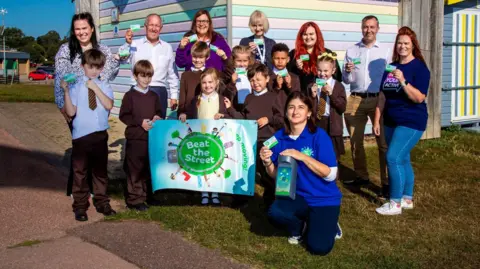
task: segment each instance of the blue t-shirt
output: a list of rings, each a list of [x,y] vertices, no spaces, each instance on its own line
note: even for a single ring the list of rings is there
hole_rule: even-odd
[[[408,97],[400,83],[391,73],[385,72],[382,80],[381,89],[386,97],[386,101],[384,109],[384,124],[389,127],[403,126],[421,131],[425,131],[428,118],[428,114],[425,101],[421,103],[415,103],[411,100]],[[400,64],[396,62],[392,63],[398,69],[402,71],[406,81],[425,95],[427,95],[430,79],[430,72],[425,64],[420,60],[416,58],[415,59],[406,64]]]
[[[295,149],[312,157],[322,163],[330,167],[337,167],[336,156],[333,147],[331,139],[323,129],[317,128],[315,133],[311,133],[306,126],[300,136],[295,140],[285,133],[285,129],[282,129],[275,133],[278,144],[272,148],[273,155],[271,159],[277,167],[279,154],[286,149]],[[309,206],[340,206],[342,194],[338,188],[335,181],[327,181],[313,172],[301,161],[297,161],[297,169],[296,194],[303,197],[307,202]]]

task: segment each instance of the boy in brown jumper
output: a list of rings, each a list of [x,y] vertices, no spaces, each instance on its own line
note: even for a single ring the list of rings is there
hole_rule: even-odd
[[[148,148],[148,132],[155,121],[161,119],[159,115],[162,115],[162,109],[156,93],[149,90],[148,86],[152,79],[154,71],[152,64],[147,60],[140,60],[135,64],[133,72],[137,85],[132,87],[124,96],[120,110],[119,118],[126,125],[125,136],[127,140],[124,164],[124,169],[127,175],[127,184],[125,192],[125,199],[127,207],[139,211],[144,211],[149,208],[145,203],[147,196],[152,200],[153,192],[151,182]]]

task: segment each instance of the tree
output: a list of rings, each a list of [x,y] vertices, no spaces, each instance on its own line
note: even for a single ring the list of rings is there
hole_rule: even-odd
[[[44,48],[45,56],[49,61],[53,60],[61,44],[60,34],[59,36],[58,32],[50,30],[47,34],[37,37],[37,43]]]
[[[22,51],[27,52],[30,54],[30,59],[32,62],[39,63],[43,63],[47,57],[46,58],[46,53],[45,49],[34,41],[35,42],[31,42],[25,46],[21,48]]]
[[[4,32],[5,40],[5,45],[11,48],[13,48],[17,49],[20,47],[24,46],[23,40],[25,36],[22,30],[18,28],[14,27],[7,27],[9,28],[5,28]]]

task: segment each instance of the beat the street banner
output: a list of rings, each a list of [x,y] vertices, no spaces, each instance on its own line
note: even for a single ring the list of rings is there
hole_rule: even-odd
[[[183,189],[196,191],[215,192],[245,195],[253,196],[255,183],[255,165],[257,130],[258,127],[256,121],[246,120],[190,120],[183,123],[177,120],[161,120],[155,122],[149,133],[149,152],[151,168],[153,190],[168,189]]]

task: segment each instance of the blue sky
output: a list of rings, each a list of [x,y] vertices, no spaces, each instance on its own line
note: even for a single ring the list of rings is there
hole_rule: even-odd
[[[75,4],[70,1],[72,0],[0,0],[0,7],[6,8],[8,12],[5,17],[5,21],[6,27],[15,27],[19,28],[27,35],[35,37],[46,34],[50,30],[54,30],[58,32],[62,38],[68,33],[71,19],[75,11]]]

